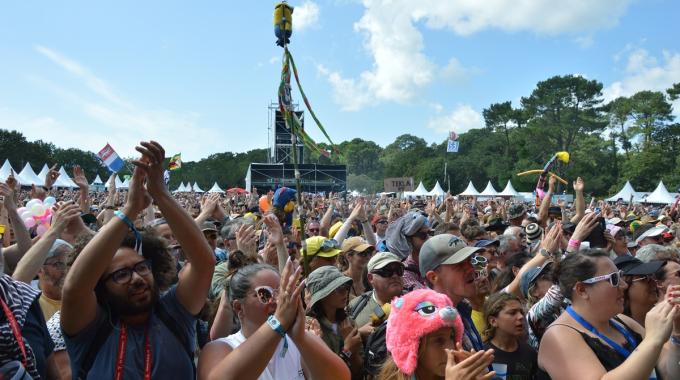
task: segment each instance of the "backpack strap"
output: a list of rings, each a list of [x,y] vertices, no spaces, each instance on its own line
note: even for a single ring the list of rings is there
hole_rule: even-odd
[[[89,371],[91,368],[96,358],[98,353],[113,330],[113,328],[110,321],[106,321],[97,331],[93,340],[87,350],[77,374],[77,379],[81,380],[85,380]]]
[[[349,314],[352,319],[355,320],[360,312],[362,311],[369,301],[370,298],[372,294],[372,291],[368,291],[359,296],[359,299],[357,303],[349,310]]]

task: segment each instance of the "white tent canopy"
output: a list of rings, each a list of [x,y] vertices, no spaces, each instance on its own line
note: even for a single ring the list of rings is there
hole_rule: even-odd
[[[120,188],[123,189],[129,189],[129,182],[130,182],[128,178],[127,178],[121,183]]]
[[[113,173],[112,176],[115,176],[115,180],[114,180],[116,188],[117,189],[122,188],[123,184],[123,183],[117,175],[116,173]],[[107,184],[110,180],[110,176],[109,179],[107,182]]]
[[[40,172],[37,174],[40,179],[44,181],[49,171],[49,168],[45,162]]]
[[[519,194],[514,188],[510,180],[508,180],[506,187],[497,195],[500,196],[504,197],[506,196],[511,197],[515,197],[519,196]]]
[[[224,191],[220,188],[216,182],[214,182],[213,186],[206,192],[211,193],[224,193]]]
[[[194,192],[199,193],[203,193],[204,191],[198,186],[197,182],[194,182],[192,189]]]
[[[62,165],[60,169],[59,170],[60,175],[59,176],[55,182],[54,186],[59,187],[65,187],[72,188],[79,187],[73,181],[68,174],[63,166]]]
[[[430,194],[428,192],[421,181],[415,191],[412,192],[412,195],[417,196],[426,196]]]
[[[91,185],[99,185],[103,184],[103,183],[99,175],[97,175],[93,182],[92,181]]]
[[[498,193],[495,189],[490,181],[488,181],[486,188],[482,191],[480,195],[485,196],[494,196],[498,194]]]
[[[183,182],[181,182],[177,189],[174,191],[173,192],[173,193],[184,192],[185,190],[185,186]]]
[[[662,181],[660,181],[656,189],[643,200],[644,202],[649,203],[655,203],[670,204],[674,202],[673,196],[669,193]]]
[[[437,181],[435,185],[432,190],[428,193],[428,195],[433,196],[444,196],[445,194],[445,193],[441,187],[440,183]]]
[[[0,181],[4,182],[11,174],[13,170],[10,163],[8,159],[6,159],[3,164],[0,168]]]
[[[44,183],[37,175],[34,171],[28,161],[24,167],[18,175],[17,179],[22,186],[39,185],[43,185]]]
[[[633,188],[629,181],[626,181],[624,187],[615,195],[605,200],[611,202],[615,202],[619,199],[623,199],[624,202],[629,202],[632,196],[634,199],[638,198],[636,192]]]
[[[465,196],[477,196],[481,194],[476,190],[476,189],[471,181],[470,181],[468,185],[465,190],[461,193],[458,195]]]

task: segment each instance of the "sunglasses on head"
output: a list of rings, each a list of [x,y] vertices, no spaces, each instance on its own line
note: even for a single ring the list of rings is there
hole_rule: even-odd
[[[329,251],[335,249],[339,249],[340,247],[337,241],[333,239],[326,239],[328,240],[324,240],[319,250],[324,252]]]
[[[610,285],[614,287],[618,287],[621,279],[623,275],[623,271],[619,270],[619,271],[614,272],[604,275],[594,277],[581,281],[586,284],[595,284],[599,282],[605,281],[609,281]]]
[[[263,304],[267,304],[274,300],[278,294],[278,289],[274,289],[268,286],[259,286],[254,289],[255,294],[259,301]]]
[[[391,277],[396,274],[396,275],[400,277],[403,276],[404,272],[404,267],[401,265],[392,265],[394,266],[390,266],[375,270],[372,273],[379,275],[381,277],[387,278]]]

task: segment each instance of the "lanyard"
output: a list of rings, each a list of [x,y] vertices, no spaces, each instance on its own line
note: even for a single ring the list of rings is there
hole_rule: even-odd
[[[566,310],[573,318],[585,328],[598,337],[603,340],[613,348],[621,355],[626,358],[632,353],[620,345],[616,342],[601,333],[593,326],[583,318],[570,306]],[[626,329],[610,320],[610,325],[620,332],[625,338],[629,345],[634,349],[637,345],[636,341]]]
[[[114,380],[122,380],[123,371],[125,364],[125,360],[127,337],[127,327],[125,323],[121,322],[120,332],[118,346],[118,353],[115,370]],[[145,330],[144,370],[144,380],[151,380],[152,358],[148,324]]]
[[[0,297],[0,303],[2,307],[4,313],[7,318],[14,336],[18,344],[23,357],[22,362],[24,368],[28,369],[28,358],[25,343],[21,333],[21,330],[15,317],[13,313],[5,301]]]

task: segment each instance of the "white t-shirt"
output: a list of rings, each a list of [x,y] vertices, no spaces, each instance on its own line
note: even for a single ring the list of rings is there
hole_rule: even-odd
[[[267,366],[257,379],[260,380],[293,379],[304,379],[304,374],[302,369],[300,352],[288,336],[288,349],[284,357],[280,356],[283,349],[283,338],[279,343],[274,353]],[[246,339],[240,330],[238,332],[227,337],[218,339],[218,340],[227,344],[233,349],[236,349],[240,344],[244,343]]]

